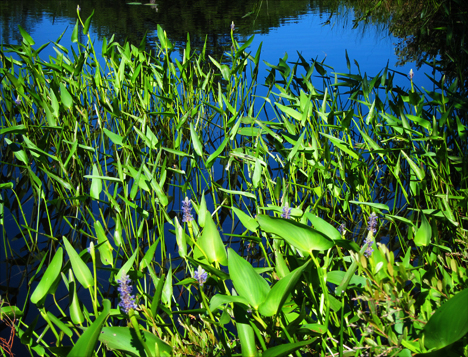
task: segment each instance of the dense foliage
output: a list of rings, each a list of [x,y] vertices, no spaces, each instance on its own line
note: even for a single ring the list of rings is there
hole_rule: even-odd
[[[121,356],[187,356],[390,355],[409,356],[417,354],[468,356],[468,263],[467,214],[468,208],[467,99],[458,94],[456,82],[446,88],[445,78],[433,79],[434,91],[420,91],[410,77],[408,91],[392,85],[396,74],[387,67],[374,77],[352,72],[335,73],[323,63],[302,59],[289,63],[287,55],[271,68],[262,88],[257,81],[260,50],[250,52],[251,39],[241,46],[231,36],[232,50],[222,59],[191,51],[189,38],[181,61],[170,55],[175,50],[164,31],[158,27],[159,53],[147,54],[144,42],[138,47],[105,40],[99,58],[89,37],[87,45],[78,42],[78,33],[87,34],[92,15],[85,21],[78,20],[72,38],[78,48],[68,50],[55,41],[57,56],[46,61],[39,57],[42,47],[33,50],[34,41],[22,28],[23,44],[4,47],[0,53],[1,162],[0,205],[5,273],[10,279],[2,289],[1,317],[15,338],[1,343],[6,356],[12,343],[25,345],[32,354],[54,356],[116,355]]]

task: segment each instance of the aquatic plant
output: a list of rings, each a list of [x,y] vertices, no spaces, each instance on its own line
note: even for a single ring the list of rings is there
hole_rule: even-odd
[[[257,77],[260,54],[246,51],[253,39],[241,45],[232,38],[232,50],[221,59],[193,52],[188,39],[183,60],[170,56],[176,48],[158,26],[159,52],[150,55],[141,47],[104,40],[101,57],[97,55],[88,33],[91,17],[82,22],[79,15],[72,38],[78,45],[76,52],[57,46],[58,56],[45,61],[33,47],[34,40],[23,30],[23,44],[3,47],[0,53],[1,160],[4,166],[0,188],[0,221],[8,271],[21,265],[22,279],[10,280],[1,297],[10,303],[17,301],[20,288],[27,290],[24,304],[1,305],[1,314],[16,314],[13,320],[19,339],[32,354],[62,356],[136,355],[140,356],[203,355],[285,356],[290,355],[407,355],[434,352],[466,355],[468,316],[465,304],[468,292],[466,219],[468,207],[466,99],[457,95],[457,87],[445,88],[443,81],[433,80],[436,89],[424,92],[392,86],[396,73],[387,68],[373,78],[359,72],[329,74],[326,64],[300,58],[291,65],[286,56],[269,69],[264,93],[257,93]],[[78,43],[78,30],[88,36],[88,44]],[[14,104],[19,95],[22,105]]]

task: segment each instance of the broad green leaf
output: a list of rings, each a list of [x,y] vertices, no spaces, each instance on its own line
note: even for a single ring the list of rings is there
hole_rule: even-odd
[[[122,351],[135,356],[141,356],[144,349],[133,328],[127,327],[103,327],[99,337],[99,341],[105,344],[108,349]],[[167,344],[155,335],[145,331],[141,331],[146,344],[154,356],[169,357],[172,355],[172,348]],[[156,353],[155,345],[158,345],[158,353]]]
[[[259,225],[257,221],[253,218],[248,215],[241,210],[235,207],[232,207],[232,209],[235,213],[239,220],[240,220],[244,227],[253,232],[257,232],[256,231]]]
[[[112,251],[113,249],[109,241],[100,221],[95,221],[94,226],[96,236],[98,240],[98,249],[100,253],[101,258],[101,262],[105,265],[113,265],[113,256]]]
[[[229,303],[236,303],[243,304],[247,310],[247,308],[249,304],[247,300],[241,296],[231,296],[219,294],[215,294],[212,298],[210,302],[210,310],[214,311],[216,309],[222,305]]]
[[[420,247],[423,246],[427,246],[430,244],[432,236],[432,229],[430,224],[426,218],[426,216],[421,211],[421,225],[418,229],[415,235],[414,240],[415,244]]]
[[[90,270],[69,242],[66,237],[63,237],[63,241],[67,252],[69,256],[73,271],[74,274],[80,283],[84,288],[88,289],[89,287],[94,285],[94,281]]]
[[[55,254],[51,262],[47,268],[39,283],[33,293],[30,299],[32,303],[36,304],[40,301],[45,297],[52,286],[59,276],[62,267],[63,259],[63,249],[60,247]]]
[[[362,202],[354,201],[350,200],[349,203],[361,205],[364,205],[379,209],[380,210],[390,210],[388,205],[384,204],[368,202]]]
[[[111,131],[106,128],[103,128],[103,130],[106,136],[116,145],[124,146],[123,141],[123,137]]]
[[[424,343],[426,348],[429,349],[435,348],[440,349],[457,341],[468,333],[468,289],[464,289],[451,298],[435,311],[424,328]]]
[[[170,265],[164,285],[162,289],[162,292],[161,299],[163,303],[170,307],[171,305],[171,299],[173,294],[172,279],[172,265]],[[171,259],[169,259],[170,263]]]
[[[236,290],[239,296],[241,296],[246,299],[253,308],[257,309],[264,301],[270,290],[270,288],[266,280],[258,274],[256,272],[250,263],[248,263],[245,259],[241,257],[230,247],[228,250],[228,266],[231,279]]]
[[[315,338],[309,340],[293,343],[282,344],[278,346],[272,347],[263,352],[262,357],[283,357],[288,356],[298,349],[304,346],[308,345],[312,343],[317,339]]]
[[[190,128],[191,138],[194,149],[198,156],[203,157],[203,147],[196,132],[194,128],[193,123],[190,123]]]
[[[71,40],[73,43],[77,43],[78,41],[78,32],[79,24],[79,20],[77,19],[75,26],[72,33]]]
[[[339,231],[329,223],[315,215],[313,213],[307,212],[306,215],[308,219],[309,219],[316,230],[322,233],[326,236],[333,240],[341,240],[341,235]]]
[[[155,243],[153,243],[144,256],[140,263],[140,271],[144,269],[145,267],[150,266],[155,254],[155,252],[159,242],[159,238]]]
[[[62,104],[68,109],[70,109],[73,105],[73,101],[72,97],[65,86],[64,87],[63,83],[60,83],[60,93]]]
[[[270,316],[277,315],[289,295],[296,285],[300,278],[303,271],[308,265],[310,261],[306,263],[292,272],[288,274],[280,280],[272,287],[267,296],[264,302],[259,306],[259,311],[262,315],[270,317]]]
[[[205,226],[206,219],[207,215],[210,215],[209,211],[207,209],[206,201],[205,197],[205,193],[203,192],[199,207],[198,208],[198,213],[197,211],[198,217],[198,223],[200,227],[204,228]]]
[[[121,280],[124,275],[127,275],[128,271],[130,271],[138,254],[138,249],[135,249],[134,253],[132,255],[128,261],[124,264],[116,275],[115,278],[116,283],[118,281],[116,280]]]
[[[97,178],[101,176],[99,176],[99,172],[97,167],[96,164],[93,164],[93,177],[91,183],[90,192],[90,196],[96,200],[99,200],[100,194],[102,191],[102,183],[101,178]]]
[[[229,194],[235,195],[239,195],[247,197],[254,199],[256,199],[256,197],[253,193],[249,192],[240,191],[232,190],[225,189],[220,187],[219,190],[220,190]]]
[[[78,297],[76,290],[76,285],[73,274],[72,269],[69,269],[69,300],[70,302],[69,307],[70,317],[73,323],[77,325],[81,325],[84,321],[84,317]]]
[[[346,273],[345,271],[334,270],[327,273],[327,282],[334,283],[332,284],[338,285],[344,280]],[[362,287],[365,287],[366,281],[366,280],[363,276],[353,274],[350,279],[349,284]]]
[[[225,267],[228,263],[225,246],[222,240],[217,227],[211,216],[207,210],[205,221],[205,226],[201,236],[198,240],[198,246],[196,246],[194,253],[194,258],[198,260],[202,260],[205,256],[208,258],[208,262],[211,263],[217,262]]]
[[[246,311],[236,304],[234,304],[234,308],[233,310],[236,323],[237,335],[241,347],[242,357],[257,357],[257,349],[255,341],[255,333],[252,326],[249,322],[249,318],[246,313]]]
[[[421,181],[424,180],[425,176],[425,172],[412,160],[409,157],[402,149],[401,153],[405,156],[405,158],[418,179]]]
[[[252,181],[254,188],[258,188],[259,184],[261,179],[262,169],[261,165],[260,160],[257,159],[255,162],[255,165],[252,177]]]
[[[21,35],[23,38],[23,42],[31,46],[35,44],[35,43],[31,36],[18,24],[18,27],[20,31]]]
[[[324,251],[334,246],[334,242],[318,231],[308,226],[291,220],[280,218],[276,218],[265,215],[257,215],[257,221],[259,222],[261,229],[266,232],[276,234],[295,247],[305,252],[311,253],[314,250]]]
[[[7,305],[5,304],[4,306],[0,307],[0,315],[2,316],[6,315],[7,316],[11,319],[15,319],[20,317],[23,316],[23,311],[18,308],[19,307]]]
[[[206,167],[209,168],[212,166],[212,162],[219,156],[226,146],[229,141],[229,136],[226,136],[226,137],[223,142],[219,145],[215,152],[214,152],[210,155],[206,161]]]
[[[186,236],[182,226],[180,224],[176,216],[174,219],[175,226],[176,240],[178,247],[179,256],[183,258],[187,255],[187,245],[185,236]]]
[[[106,299],[103,302],[103,310],[93,323],[86,330],[80,337],[72,349],[66,357],[89,357],[93,356],[96,349],[96,344],[101,334],[101,331],[103,326],[110,314],[111,302]]]
[[[73,333],[71,329],[62,321],[49,311],[47,312],[47,316],[51,322],[53,322],[60,330],[64,332],[67,336],[72,337]]]
[[[91,14],[87,19],[85,22],[83,30],[83,34],[86,35],[88,32],[90,25],[91,20],[94,14],[94,8]]]

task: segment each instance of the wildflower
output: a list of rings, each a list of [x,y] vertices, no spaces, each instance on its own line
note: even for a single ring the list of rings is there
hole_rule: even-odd
[[[235,25],[233,20],[230,26],[232,32],[233,31],[235,30]]]
[[[187,196],[183,202],[182,200],[182,205],[183,217],[182,222],[187,222],[187,223],[194,220],[194,219],[191,213],[192,207],[192,205]]]
[[[414,73],[412,69],[410,69],[409,75],[408,75],[410,80],[412,81],[413,77],[414,77]]]
[[[197,271],[194,272],[194,277],[198,282],[200,285],[201,287],[206,281],[208,276],[205,270],[200,266],[199,266]]]
[[[77,10],[78,12],[82,10],[81,9],[79,5],[77,5]]]
[[[286,219],[290,219],[291,217],[291,212],[292,208],[290,207],[289,206],[287,202],[286,202],[282,209],[282,212],[281,217]]]
[[[20,97],[19,96],[15,99],[15,103],[16,105],[20,105],[21,103]]]
[[[338,230],[343,237],[346,233],[345,227],[346,227],[345,223],[342,223],[338,228]]]
[[[119,304],[119,305],[125,313],[128,313],[130,309],[136,309],[137,307],[136,303],[135,302],[135,297],[132,295],[130,295],[132,291],[132,286],[129,285],[130,281],[128,275],[123,275],[121,279],[117,280],[119,284],[119,286],[118,290],[120,294],[120,298],[121,300]]]
[[[377,231],[377,216],[374,212],[369,216],[368,223],[368,230],[375,234]]]
[[[366,252],[365,250],[364,254],[366,257],[370,257],[371,256],[373,252],[373,248],[372,246],[373,242],[371,238],[368,237],[364,242],[364,245],[367,245]]]

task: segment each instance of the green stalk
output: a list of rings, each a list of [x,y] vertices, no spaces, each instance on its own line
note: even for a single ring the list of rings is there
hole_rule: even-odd
[[[134,309],[130,309],[128,315],[129,313],[130,320],[136,334],[140,342],[143,346],[147,355],[147,357],[158,357],[153,355],[144,340],[144,339],[139,328],[139,324],[137,320],[137,318],[135,314]]]

